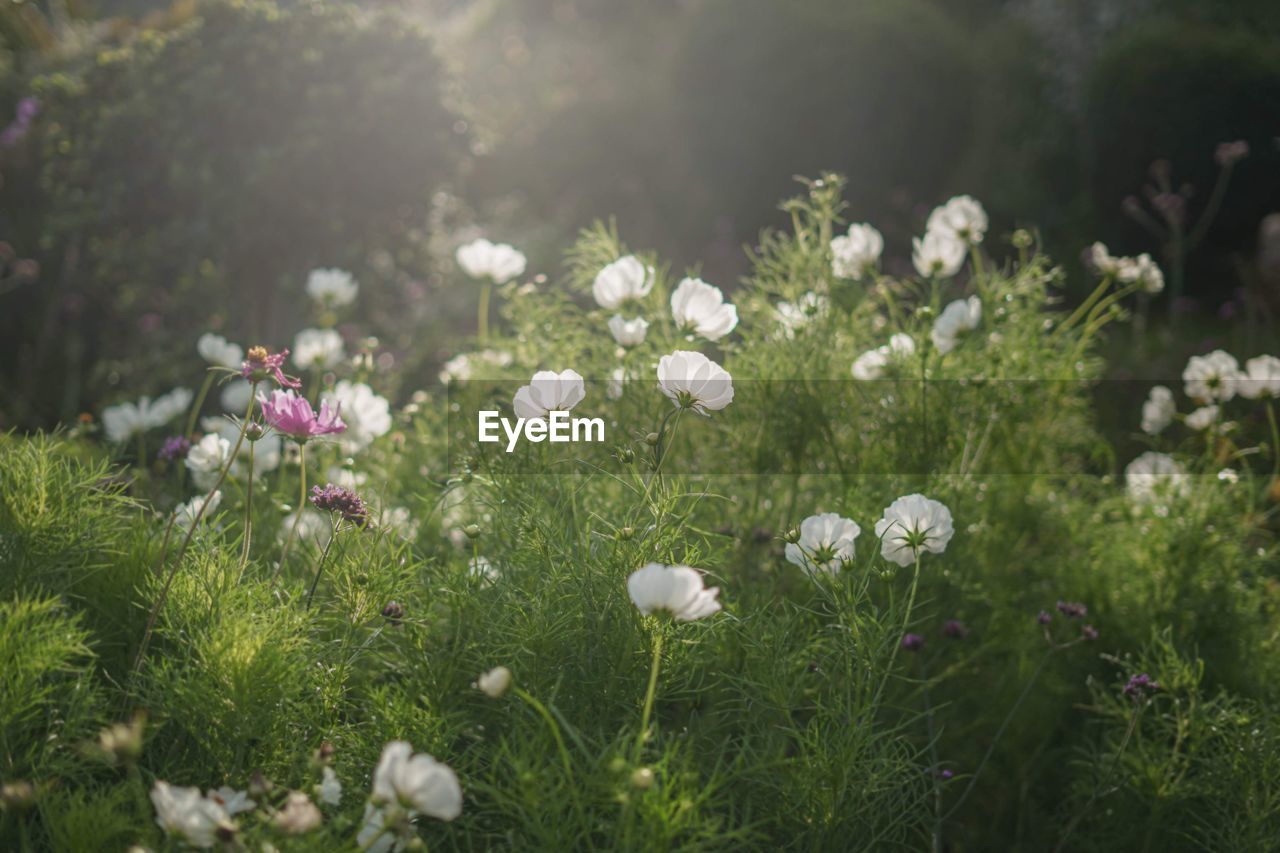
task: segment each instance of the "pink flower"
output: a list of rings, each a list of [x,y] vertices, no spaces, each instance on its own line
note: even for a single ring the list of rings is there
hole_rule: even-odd
[[[276,431],[302,443],[313,437],[344,432],[347,427],[339,416],[340,405],[331,409],[328,402],[323,403],[318,414],[313,409],[309,401],[290,390],[285,391],[275,390],[269,399],[259,395],[258,399],[266,421]]]
[[[296,389],[301,388],[301,381],[285,375],[281,368],[289,354],[288,348],[276,354],[270,354],[266,348],[261,346],[253,346],[248,351],[240,372],[242,377],[255,383],[272,379],[282,387]]]

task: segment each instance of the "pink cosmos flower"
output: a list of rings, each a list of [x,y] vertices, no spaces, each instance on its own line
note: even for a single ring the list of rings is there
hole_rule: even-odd
[[[270,398],[259,395],[258,400],[267,423],[279,433],[286,435],[300,443],[304,443],[311,438],[324,435],[340,433],[346,430],[346,425],[339,416],[340,405],[331,409],[327,401],[322,404],[318,414],[314,411],[309,401],[290,390],[274,390]]]
[[[263,346],[253,346],[248,351],[240,372],[242,377],[255,383],[272,379],[282,387],[296,389],[301,388],[301,380],[286,376],[281,368],[289,354],[288,348],[273,355]]]

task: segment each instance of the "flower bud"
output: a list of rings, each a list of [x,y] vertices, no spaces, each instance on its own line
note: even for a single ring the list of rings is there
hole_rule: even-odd
[[[618,539],[622,541],[629,541],[635,536],[635,529],[630,526],[625,526],[618,529],[616,534]]]
[[[796,544],[800,541],[801,534],[799,529],[794,527],[788,529],[783,535],[784,541],[790,544]]]
[[[624,464],[633,464],[635,457],[634,451],[629,447],[623,447],[618,451],[617,458]]]
[[[469,524],[463,528],[464,534],[470,539],[476,539],[480,537],[482,532],[480,526],[476,524]]]
[[[266,434],[264,427],[256,422],[249,422],[245,428],[245,440],[252,442],[256,442],[263,438]]]
[[[651,432],[644,437],[644,442],[651,447],[656,447],[660,439],[658,432]]]
[[[1033,238],[1030,232],[1025,229],[1016,229],[1011,236],[1011,242],[1014,247],[1020,250],[1030,248],[1033,243]]]
[[[654,774],[651,768],[643,767],[635,770],[632,774],[630,779],[630,783],[632,787],[638,790],[646,790],[652,787],[654,780]]]

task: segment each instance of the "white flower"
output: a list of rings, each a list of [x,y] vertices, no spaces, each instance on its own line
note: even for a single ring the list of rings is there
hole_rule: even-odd
[[[526,256],[508,244],[495,244],[485,239],[481,238],[459,247],[456,253],[456,261],[467,275],[475,279],[488,278],[499,284],[503,284],[520,275],[526,270]]]
[[[250,798],[247,791],[239,791],[229,786],[223,786],[217,789],[211,789],[207,791],[207,798],[222,806],[229,816],[234,816],[240,813],[250,811],[256,807],[257,803]]]
[[[235,828],[228,814],[220,804],[202,796],[198,788],[172,786],[163,781],[157,781],[150,792],[150,797],[157,813],[156,822],[168,835],[180,837],[193,846],[207,849],[217,843],[220,829],[233,832]]]
[[[960,334],[976,329],[982,318],[982,302],[978,296],[972,296],[967,299],[956,300],[947,305],[934,323],[931,332],[931,338],[937,350],[942,354],[946,354],[954,349]]]
[[[197,352],[209,365],[238,370],[244,361],[244,351],[239,345],[229,342],[221,336],[210,333],[206,333],[197,340]]]
[[[711,341],[716,341],[728,334],[736,327],[738,320],[736,307],[726,302],[720,289],[699,279],[685,278],[672,293],[670,302],[674,320],[678,328],[687,329]]]
[[[325,766],[322,771],[322,780],[315,787],[315,792],[318,800],[325,805],[340,806],[343,787],[332,767]]]
[[[619,399],[623,396],[625,389],[625,384],[627,376],[625,368],[619,367],[613,370],[610,375],[606,385],[606,397],[611,400],[615,400]]]
[[[339,466],[330,466],[326,471],[326,478],[328,482],[351,490],[357,491],[367,483],[368,475],[362,472]]]
[[[715,362],[698,352],[678,350],[661,358],[657,368],[657,376],[660,389],[678,408],[692,409],[702,415],[723,409],[733,401],[734,393],[731,375]]]
[[[195,484],[200,488],[209,489],[231,457],[231,442],[217,433],[209,433],[190,448],[185,460],[185,466],[191,471]]]
[[[293,535],[295,542],[313,544],[322,549],[332,536],[332,527],[326,516],[313,509],[304,509],[286,516],[282,519],[277,538],[278,543],[282,545],[288,540],[292,528],[296,526],[297,530]]]
[[[1220,408],[1216,405],[1209,405],[1197,409],[1187,415],[1185,421],[1187,426],[1193,430],[1200,431],[1207,429],[1217,421],[1220,413]]]
[[[298,791],[292,791],[287,795],[284,805],[273,816],[272,821],[279,830],[289,835],[305,834],[319,827],[323,820],[321,812],[305,793]]]
[[[830,247],[832,254],[832,272],[837,278],[859,280],[878,263],[883,250],[883,238],[880,232],[869,224],[851,224],[846,235],[837,236],[831,242]]]
[[[881,554],[884,559],[905,567],[915,561],[921,552],[942,554],[955,533],[951,514],[946,505],[918,494],[913,494],[897,499],[884,510],[883,517],[876,523],[875,532],[881,543]]]
[[[638,345],[644,342],[649,324],[644,318],[637,318],[630,320],[625,319],[621,314],[613,316],[608,323],[609,330],[618,344],[625,347]]]
[[[456,355],[443,365],[439,378],[442,384],[473,379],[484,379],[497,378],[498,371],[511,365],[513,358],[509,352],[490,349],[486,349],[473,353],[464,353]]]
[[[778,320],[783,327],[788,337],[792,337],[796,331],[827,310],[828,304],[826,297],[811,291],[805,293],[794,303],[786,301],[779,302],[775,308]]]
[[[1139,503],[1150,503],[1162,496],[1174,497],[1185,494],[1189,485],[1187,473],[1181,464],[1166,454],[1148,451],[1131,461],[1125,470],[1126,489],[1130,498]]]
[[[1218,480],[1230,484],[1234,484],[1238,482],[1239,478],[1239,474],[1235,469],[1229,468],[1223,468],[1218,472],[1217,477]]]
[[[1152,259],[1149,254],[1144,253],[1135,258],[1122,258],[1117,260],[1115,273],[1117,278],[1122,282],[1131,283],[1137,282],[1145,292],[1153,294],[1161,292],[1164,288],[1165,282],[1162,272]]]
[[[658,611],[669,613],[675,620],[684,622],[697,620],[713,614],[722,608],[717,599],[719,588],[705,588],[702,574],[695,569],[685,566],[668,566],[657,563],[649,563],[629,576],[627,583],[628,592],[635,606],[646,616]]]
[[[943,278],[955,275],[963,264],[967,250],[967,244],[952,233],[937,231],[927,231],[923,238],[913,238],[913,264],[920,276],[928,278],[937,277]]]
[[[883,378],[885,370],[895,358],[904,358],[915,353],[915,344],[911,336],[904,333],[896,333],[891,338],[889,344],[864,352],[853,363],[851,370],[853,378],[864,381],[877,380]]]
[[[102,412],[101,419],[106,437],[109,441],[119,444],[125,443],[138,434],[146,431],[147,426],[145,413],[138,403],[126,402],[105,408]],[[142,403],[149,405],[149,399],[143,398]]]
[[[500,573],[488,558],[482,555],[478,555],[471,558],[468,562],[468,575],[480,580],[485,584],[492,584],[499,579]]]
[[[551,411],[571,411],[585,396],[585,384],[582,376],[572,369],[567,369],[558,373],[551,371],[537,371],[528,384],[519,388],[514,396],[513,404],[516,415],[527,419],[546,418]]]
[[[359,849],[365,853],[389,853],[402,850],[406,847],[403,839],[398,837],[391,832],[384,829],[386,819],[382,809],[376,807],[371,803],[366,803],[362,827],[357,835],[356,841]]]
[[[295,338],[292,359],[299,368],[323,370],[333,368],[342,362],[345,357],[344,343],[341,334],[332,329],[309,328],[299,331]]]
[[[1201,402],[1227,401],[1236,395],[1236,381],[1241,375],[1237,359],[1220,349],[1203,356],[1191,356],[1183,372],[1184,391],[1188,397]]]
[[[1149,397],[1143,404],[1142,411],[1141,430],[1150,435],[1155,435],[1161,432],[1171,423],[1176,410],[1173,392],[1167,387],[1159,385],[1153,387],[1149,393]]]
[[[200,516],[201,523],[206,523],[210,520],[220,504],[222,497],[221,491],[216,491],[209,497],[207,507],[205,507],[205,495],[200,495],[193,498],[175,509],[174,526],[184,532],[189,530],[197,517]],[[201,508],[205,508],[202,516]]]
[[[1265,397],[1280,397],[1280,358],[1270,355],[1262,355],[1246,361],[1244,374],[1237,377],[1235,382],[1236,388],[1241,397],[1249,399],[1259,399]]]
[[[978,201],[967,195],[959,195],[933,210],[926,224],[926,231],[952,235],[962,241],[974,244],[981,243],[989,224],[987,215],[983,207]]]
[[[194,394],[190,389],[179,387],[157,398],[147,407],[141,405],[144,409],[144,417],[147,428],[152,428],[162,426],[187,411],[192,402]]]
[[[506,666],[498,666],[481,674],[478,678],[476,684],[477,688],[491,698],[499,698],[507,692],[512,682],[512,673]]]
[[[1120,264],[1123,259],[1112,256],[1104,243],[1096,242],[1089,247],[1088,254],[1088,260],[1089,264],[1097,274],[1104,276],[1119,274]]]
[[[856,523],[835,513],[823,513],[808,517],[800,525],[800,537],[797,543],[788,543],[785,548],[785,556],[788,561],[800,567],[811,575],[821,572],[831,575],[837,574],[845,563],[853,560],[855,551],[855,541],[862,529]]]
[[[360,287],[349,272],[334,268],[311,270],[306,283],[306,292],[316,302],[336,307],[348,305],[355,301]]]
[[[654,272],[652,268],[646,268],[636,256],[628,255],[613,262],[602,268],[595,278],[592,287],[592,293],[598,305],[607,310],[617,310],[629,301],[642,299],[650,293],[654,284]]]
[[[247,411],[253,392],[253,385],[247,380],[239,378],[228,382],[220,393],[219,402],[225,412],[242,415]]]
[[[340,445],[345,453],[355,453],[368,447],[375,439],[388,433],[392,425],[389,401],[375,393],[369,385],[348,380],[339,381],[332,391],[323,395],[323,399],[328,400],[331,406],[340,405],[340,416],[348,428],[337,436]]]
[[[396,740],[386,744],[374,774],[371,801],[377,804],[395,803],[415,814],[421,814],[450,822],[461,813],[462,793],[456,774],[446,765],[423,753],[413,754],[410,743]]]

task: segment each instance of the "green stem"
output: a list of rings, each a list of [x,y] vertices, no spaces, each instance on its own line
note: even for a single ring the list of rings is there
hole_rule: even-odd
[[[534,709],[544,721],[554,737],[569,785],[575,809],[581,820],[586,814],[579,799],[574,777],[571,757],[569,753],[558,724],[544,704],[531,694],[517,686],[512,688],[512,692]]]
[[[324,568],[325,564],[338,530],[338,522],[335,520],[332,525],[331,534],[325,545],[320,558],[312,584],[309,590],[306,605],[306,609],[310,609],[314,595]]]
[[[654,636],[652,661],[646,694],[643,706],[640,727],[635,748],[635,763],[639,764],[641,760],[655,698],[660,666],[664,635],[660,625]]]
[[[239,572],[242,576],[250,554],[252,531],[252,506],[255,454],[256,442],[251,442],[249,448],[247,480],[245,503],[244,530],[241,556],[239,564]]]
[[[293,523],[290,527],[273,579],[278,577],[284,566],[299,527],[302,521],[302,516],[306,502],[306,442],[299,442],[300,488],[299,499]]]
[[[183,436],[189,438],[193,437],[196,423],[200,412],[215,379],[215,373],[211,370],[206,373],[206,377],[199,390],[189,414]]]

